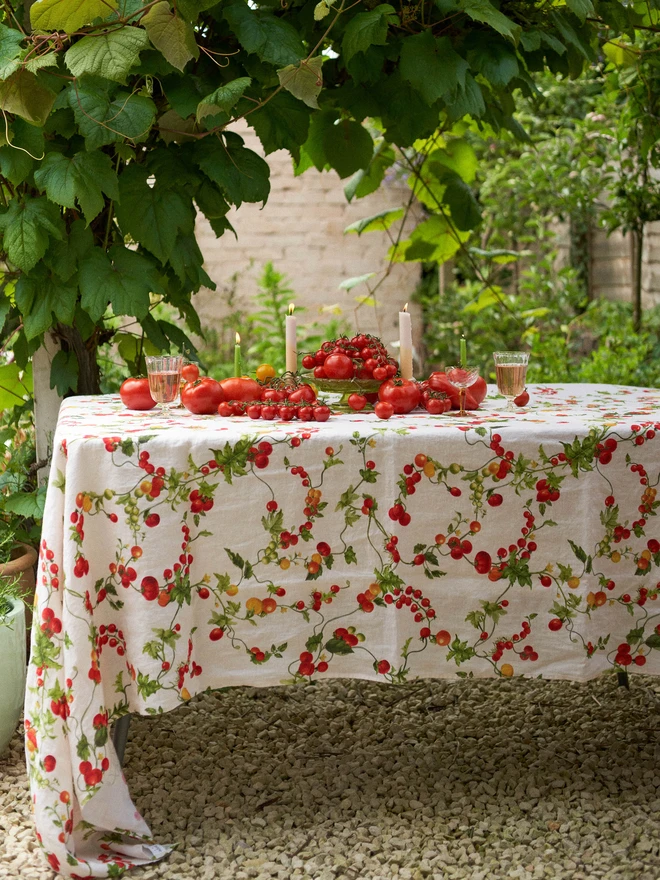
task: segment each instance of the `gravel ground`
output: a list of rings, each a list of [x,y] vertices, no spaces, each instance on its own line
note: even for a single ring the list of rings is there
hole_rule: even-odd
[[[424,681],[397,688],[365,682],[335,680],[299,688],[237,689],[198,698],[176,712],[154,718],[133,718],[126,756],[126,772],[131,790],[159,842],[179,842],[181,848],[160,864],[131,872],[135,880],[272,880],[335,880],[386,880],[390,878],[484,880],[495,878],[564,878],[572,880],[657,880],[660,876],[660,682],[636,678],[629,693],[605,677],[586,685],[535,680],[445,682]],[[0,877],[39,880],[54,877],[35,848],[21,738],[17,735],[0,766]]]

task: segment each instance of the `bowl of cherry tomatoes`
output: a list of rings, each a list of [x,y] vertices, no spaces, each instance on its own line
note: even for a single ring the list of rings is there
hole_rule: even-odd
[[[333,408],[357,411],[368,408],[377,400],[378,391],[382,383],[396,375],[399,368],[398,362],[389,353],[379,338],[368,334],[357,334],[352,337],[343,336],[333,340],[325,341],[316,352],[304,354],[301,367],[308,372],[308,379],[321,392],[340,396],[339,401],[333,402]]]

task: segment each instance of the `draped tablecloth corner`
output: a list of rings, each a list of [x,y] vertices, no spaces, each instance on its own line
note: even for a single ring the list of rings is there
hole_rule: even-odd
[[[26,752],[38,837],[51,867],[67,877],[106,877],[161,858],[171,850],[156,843],[134,805],[109,736],[109,726],[127,712],[151,714],[172,709],[210,687],[296,683],[335,675],[399,683],[418,677],[531,675],[585,681],[607,671],[660,672],[658,481],[660,469],[660,391],[613,386],[565,385],[556,387],[531,386],[532,406],[509,415],[492,387],[483,408],[465,419],[416,413],[382,422],[364,413],[334,416],[326,423],[274,422],[127,411],[116,396],[70,398],[63,403],[58,423],[45,512],[25,711]]]

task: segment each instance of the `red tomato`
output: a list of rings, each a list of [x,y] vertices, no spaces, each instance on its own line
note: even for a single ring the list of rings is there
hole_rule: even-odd
[[[382,381],[388,378],[388,370],[386,366],[376,366],[373,370],[373,378],[378,381]]]
[[[440,398],[433,398],[431,397],[425,402],[424,407],[429,414],[436,415],[443,414],[445,411],[445,400]],[[451,403],[449,401],[449,407],[451,407]]]
[[[393,379],[389,379],[381,385],[378,393],[380,401],[387,402],[392,405],[394,413],[403,414],[410,412],[419,404],[421,397],[421,393],[418,385],[414,380]]]
[[[519,407],[524,407],[529,403],[530,397],[526,388],[521,394],[514,399],[514,404]]]
[[[149,382],[147,378],[129,378],[124,381],[120,388],[120,394],[122,402],[127,408],[135,410],[151,410],[156,404],[150,393],[149,386]]]
[[[233,408],[228,402],[224,401],[218,405],[218,411],[217,409],[219,415],[224,417],[228,417],[233,415]]]
[[[375,412],[376,416],[380,419],[389,419],[394,413],[394,409],[392,404],[388,402],[383,401],[379,401],[375,406]]]
[[[257,401],[261,399],[262,391],[262,387],[254,380],[247,377],[231,377],[220,382],[221,387],[227,400],[253,401]]]
[[[359,411],[363,410],[367,403],[367,399],[363,394],[353,393],[349,395],[347,402],[351,409],[355,411]]]
[[[261,417],[262,405],[260,404],[253,404],[247,407],[247,414],[250,419],[256,420]]]
[[[302,359],[302,365],[305,369],[312,370],[316,364],[316,361],[313,355],[307,354]]]
[[[261,411],[261,419],[271,420],[277,418],[277,407],[272,404],[268,403],[262,406]]]
[[[315,366],[313,373],[314,377],[318,379],[322,379],[327,378],[326,375],[325,370],[323,366]]]
[[[199,367],[195,364],[186,364],[182,369],[182,377],[185,382],[192,382],[196,381],[199,377]]]
[[[314,416],[312,406],[301,406],[298,412],[298,418],[301,420],[308,421],[313,420]]]
[[[335,379],[344,380],[352,378],[354,374],[354,369],[352,359],[345,354],[339,353],[329,355],[325,360],[323,366],[325,372],[325,376],[330,379]]]
[[[451,399],[451,407],[454,409],[459,409],[459,392],[457,388],[450,383],[444,372],[434,372],[429,376],[428,385],[431,390],[439,392],[444,392]],[[468,410],[475,410],[483,400],[486,394],[487,387],[485,381],[482,377],[478,377],[477,381],[471,386],[467,390],[465,398],[465,408]]]
[[[218,382],[208,377],[185,384],[181,392],[181,401],[184,407],[194,414],[210,414],[216,412],[220,403],[224,400],[223,390]]]
[[[293,403],[300,403],[304,402],[309,403],[314,403],[316,400],[316,395],[313,388],[307,384],[303,384],[290,393],[288,399]]]
[[[328,406],[324,405],[315,405],[313,408],[313,413],[315,421],[322,422],[327,421],[330,415],[330,410]]]

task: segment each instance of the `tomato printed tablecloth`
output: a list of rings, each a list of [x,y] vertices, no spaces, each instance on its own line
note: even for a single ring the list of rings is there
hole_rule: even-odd
[[[63,403],[56,433],[44,524],[25,716],[27,756],[38,836],[53,869],[69,877],[110,877],[166,854],[135,809],[108,733],[113,722],[128,712],[152,714],[173,709],[204,689],[238,685],[275,685],[338,676],[398,683],[421,677],[538,675],[584,681],[607,671],[660,672],[660,528],[657,517],[660,470],[660,390],[595,385],[531,386],[532,405],[510,415],[492,387],[483,408],[463,419],[420,412],[382,422],[366,414],[333,415],[327,423],[271,422],[193,415],[178,409],[167,419],[158,412],[129,412],[115,396],[70,398]]]

